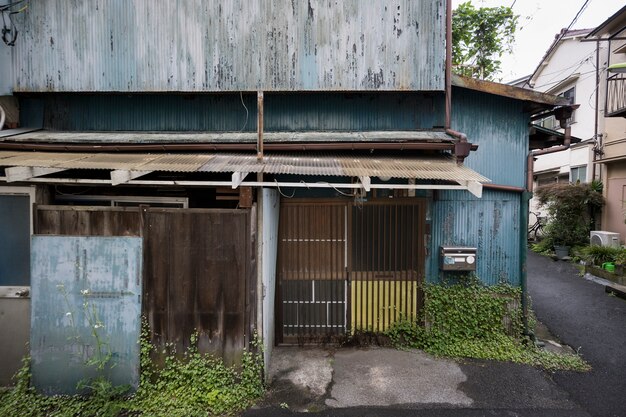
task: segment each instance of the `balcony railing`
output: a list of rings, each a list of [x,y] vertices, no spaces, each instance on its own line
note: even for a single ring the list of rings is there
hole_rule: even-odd
[[[605,113],[606,117],[626,117],[626,74],[620,73],[613,75],[607,79],[607,93]]]

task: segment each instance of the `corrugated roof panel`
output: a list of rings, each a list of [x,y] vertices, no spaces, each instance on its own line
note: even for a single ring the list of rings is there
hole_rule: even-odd
[[[100,169],[131,170],[135,169],[139,170],[138,167],[146,163],[159,157],[159,154],[127,154],[117,153],[113,154],[109,153],[105,154],[90,154],[89,157],[73,161],[66,161],[56,164],[55,167],[70,169]]]
[[[22,152],[15,156],[15,152],[10,152],[2,151],[0,154],[0,165],[5,166],[18,166],[41,167],[57,167],[59,164],[79,161],[82,159],[88,158],[94,154],[80,153],[44,152]]]
[[[451,181],[470,181],[489,182],[487,178],[464,166],[456,164],[454,160],[445,157],[435,158],[366,158],[340,158],[339,160],[347,176],[380,176],[398,178],[435,179]]]
[[[274,174],[287,174],[310,175],[333,176],[347,176],[336,159],[329,156],[313,155],[270,155],[267,159],[264,170],[264,172]]]
[[[185,172],[194,172],[199,171],[202,166],[215,157],[215,155],[207,154],[165,154],[145,163],[145,164],[135,167],[135,169],[149,171],[162,171]]]
[[[214,154],[214,157],[198,170],[202,172],[262,172],[263,168],[263,164],[258,160],[256,154],[242,154],[227,153],[223,154]]]
[[[373,176],[399,178],[414,178],[422,180],[438,180],[458,182],[467,181],[490,182],[487,178],[445,156],[439,157],[352,157],[340,155],[324,154],[266,154],[262,160],[258,159],[256,154],[231,153],[195,154],[151,154],[139,153],[125,154],[121,153],[83,154],[43,152],[23,152],[18,155],[13,152],[0,152],[0,166],[53,167],[71,169],[100,169],[142,171],[215,172],[229,173],[234,172],[258,173],[355,177],[360,176]]]

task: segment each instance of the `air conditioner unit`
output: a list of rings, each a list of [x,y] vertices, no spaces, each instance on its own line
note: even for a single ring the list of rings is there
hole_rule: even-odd
[[[612,232],[604,231],[590,231],[590,244],[592,245],[614,247],[620,247],[620,234]]]

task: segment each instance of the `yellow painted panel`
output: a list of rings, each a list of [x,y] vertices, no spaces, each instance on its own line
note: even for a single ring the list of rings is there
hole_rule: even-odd
[[[355,331],[367,331],[382,332],[388,329],[393,322],[401,317],[415,318],[417,314],[417,305],[418,283],[414,281],[394,281],[390,280],[364,281],[355,280],[351,282],[351,328]]]

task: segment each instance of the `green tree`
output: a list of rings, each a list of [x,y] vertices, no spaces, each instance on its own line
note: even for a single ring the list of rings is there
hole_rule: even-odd
[[[477,9],[469,1],[459,5],[453,12],[452,19],[452,54],[453,72],[465,76],[488,80],[494,80],[500,70],[501,63],[500,59],[505,52],[511,52],[519,16],[514,14],[510,7],[482,7]]]

